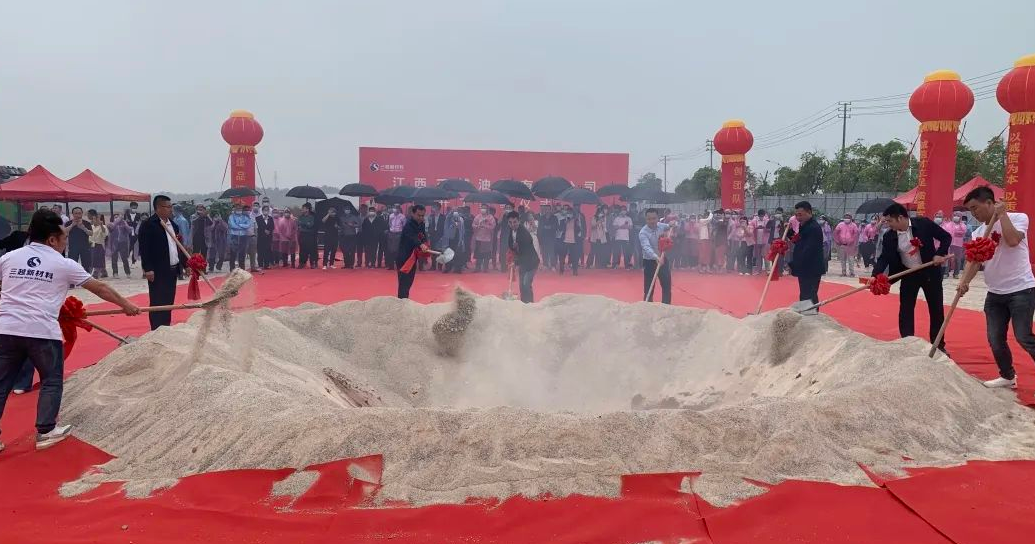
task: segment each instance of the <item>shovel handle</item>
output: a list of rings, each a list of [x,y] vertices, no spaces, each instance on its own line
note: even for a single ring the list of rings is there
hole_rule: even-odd
[[[864,290],[867,290],[871,287],[867,284],[850,290],[825,300],[823,300],[800,311],[803,312],[818,308],[822,306],[842,299]],[[934,265],[935,261],[930,261],[921,265],[895,274],[889,277],[889,281],[895,280],[918,271],[925,269]]]
[[[190,309],[196,309],[204,307],[204,304],[200,303],[186,303],[188,304],[168,305],[144,307],[139,308],[141,312],[156,312],[177,310]],[[86,312],[86,316],[97,316],[116,315],[125,313],[122,309],[110,309],[106,310],[94,310]]]
[[[83,319],[83,322],[87,324],[93,328],[113,338],[119,342],[124,345],[129,343],[128,339],[119,335],[108,329],[88,320]]]
[[[160,221],[159,221],[174,241],[182,253],[189,258],[191,254],[182,243],[171,228]],[[215,292],[217,291],[216,287],[211,282],[204,271],[200,271],[199,274],[203,281]]]
[[[773,261],[772,267],[768,276],[758,304],[756,308],[755,315],[760,315],[764,301],[766,297],[772,281],[777,271],[777,266],[782,266],[781,260],[782,254],[778,254]],[[780,239],[786,241],[790,228],[790,222],[788,222]]]

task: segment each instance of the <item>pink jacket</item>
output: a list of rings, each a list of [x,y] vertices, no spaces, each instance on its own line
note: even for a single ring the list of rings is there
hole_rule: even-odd
[[[473,236],[475,241],[484,242],[492,242],[496,224],[496,218],[491,215],[482,215],[478,214],[473,220],[472,226],[473,230]]]
[[[834,242],[839,245],[846,246],[854,245],[858,242],[859,232],[859,227],[853,222],[844,223],[843,221],[838,224],[834,230]]]
[[[967,226],[962,222],[956,223],[949,221],[951,222],[942,222],[941,227],[952,236],[951,246],[962,247],[967,230]]]
[[[879,231],[876,225],[872,223],[868,223],[863,230],[863,235],[867,241],[873,241],[877,236]]]

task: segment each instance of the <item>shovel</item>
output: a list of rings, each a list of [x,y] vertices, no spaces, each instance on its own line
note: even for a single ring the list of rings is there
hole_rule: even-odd
[[[509,271],[509,278],[507,291],[500,296],[505,300],[514,300],[515,298],[513,294],[514,272],[514,267],[512,264]]]
[[[817,303],[813,303],[807,300],[794,303],[790,308],[804,315],[814,315],[818,313],[818,308],[822,306],[842,299],[859,292],[871,289],[869,283],[858,287]],[[893,281],[902,277],[935,265],[933,260],[918,266],[904,270],[889,277],[888,280]]]
[[[241,286],[252,279],[252,275],[243,269],[235,269],[227,278],[211,299],[204,302],[144,307],[139,308],[141,312],[156,312],[189,309],[200,309],[212,307],[238,295]],[[86,312],[85,316],[98,316],[123,314],[123,309],[110,309],[108,310],[95,310]]]

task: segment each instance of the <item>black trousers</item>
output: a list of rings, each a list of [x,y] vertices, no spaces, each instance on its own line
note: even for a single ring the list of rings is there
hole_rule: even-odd
[[[355,264],[357,243],[357,236],[353,235],[354,236],[345,236],[341,237],[341,247],[343,254],[344,267],[350,269],[354,268]]]
[[[815,304],[819,302],[818,295],[818,291],[821,279],[822,276],[808,276],[806,277],[798,277],[799,291],[799,301],[809,300]]]
[[[929,329],[930,341],[934,341],[944,321],[944,316],[942,276],[939,270],[935,269],[933,273],[926,271],[904,277],[900,281],[900,297],[899,330],[902,337],[914,336],[915,331],[914,320],[914,313],[918,292],[922,290],[925,296],[928,308],[930,325]],[[944,349],[945,345],[944,336],[938,348]]]
[[[375,268],[377,264],[378,250],[379,245],[377,239],[368,240],[365,245],[365,266],[368,268]]]
[[[649,297],[646,296],[650,290],[654,277],[655,271],[658,271],[658,280],[662,295],[662,304],[671,304],[671,280],[670,263],[666,258],[659,271],[658,270],[658,260],[643,259],[644,285],[644,296],[646,301],[653,302],[653,291]]]
[[[89,244],[82,247],[76,246],[69,244],[67,250],[68,258],[76,262],[80,262],[83,268],[90,272],[92,269],[92,257],[91,253],[92,249]]]
[[[325,233],[324,242],[323,262],[323,266],[333,266],[335,261],[338,248],[338,237],[336,232],[334,233]]]
[[[414,282],[417,271],[417,267],[415,266],[407,273],[397,271],[398,281],[398,298],[403,299],[408,299],[409,297],[410,290]]]
[[[563,274],[566,258],[567,256],[567,262],[574,274],[577,274],[578,268],[582,255],[581,249],[582,245],[581,240],[574,243],[560,243],[558,251],[558,261],[559,271]]]
[[[299,253],[298,268],[304,268],[307,263],[314,268],[318,265],[317,261],[316,232],[299,232]]]
[[[176,266],[169,270],[161,271],[155,271],[154,281],[148,282],[149,305],[154,306],[174,304],[178,273]],[[150,312],[148,314],[151,330],[155,330],[161,326],[169,326],[171,323],[171,311],[163,312]]]
[[[274,263],[272,251],[272,237],[260,236],[257,239],[257,254],[259,266],[262,268],[270,268]]]

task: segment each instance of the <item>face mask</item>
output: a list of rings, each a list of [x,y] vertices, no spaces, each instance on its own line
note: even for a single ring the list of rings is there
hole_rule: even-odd
[[[959,223],[961,222],[961,218],[957,217],[954,217],[953,220],[954,223]]]
[[[488,210],[483,208],[479,211],[484,215],[488,214]]]
[[[850,223],[851,223],[851,219],[847,218],[843,219],[843,222],[847,224]]]
[[[367,215],[369,216],[367,217],[372,219],[376,217],[376,212],[370,212]]]
[[[935,223],[940,225],[943,221],[943,218],[939,217],[936,217],[934,221]]]

